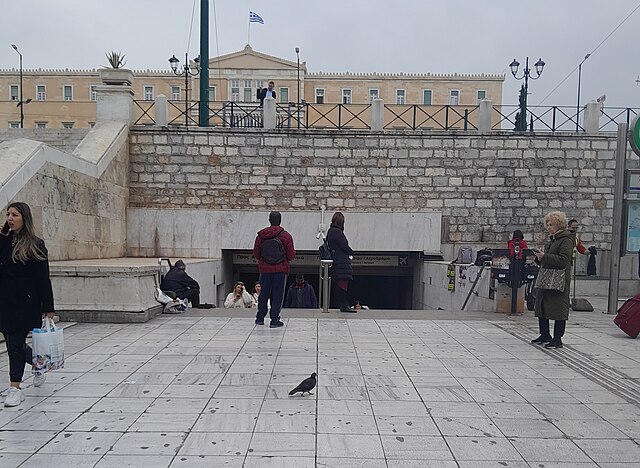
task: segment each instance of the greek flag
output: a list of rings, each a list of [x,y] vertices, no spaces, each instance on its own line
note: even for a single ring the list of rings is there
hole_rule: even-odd
[[[263,24],[264,24],[264,20],[257,14],[251,11],[249,13],[249,20],[250,24],[252,22]]]

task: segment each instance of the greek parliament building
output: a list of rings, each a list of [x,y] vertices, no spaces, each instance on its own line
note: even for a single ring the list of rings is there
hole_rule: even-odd
[[[209,59],[209,98],[212,113],[224,103],[232,102],[242,106],[257,106],[257,91],[267,86],[270,80],[275,81],[276,101],[280,108],[289,104],[312,103],[316,106],[341,104],[366,107],[375,98],[381,98],[386,105],[398,106],[396,114],[402,113],[402,106],[419,105],[427,109],[445,106],[460,118],[451,118],[449,127],[463,127],[462,118],[465,111],[472,114],[468,120],[476,119],[473,110],[481,99],[491,100],[495,106],[502,104],[502,86],[505,76],[496,74],[462,75],[455,74],[355,73],[308,72],[306,62],[301,64],[255,51],[248,44],[243,50]],[[23,128],[91,128],[96,122],[96,88],[102,84],[100,70],[55,70],[29,69],[23,71]],[[199,100],[199,79],[196,75],[188,78],[188,105],[185,106],[185,78],[174,74],[167,63],[167,71],[134,71],[132,87],[136,99],[137,125],[153,125],[151,108],[157,96],[164,95],[170,102],[169,125],[185,125],[184,110],[188,106],[190,113],[197,113],[197,106],[192,103]],[[20,128],[20,75],[17,69],[0,70],[0,128]],[[442,121],[444,112],[433,120]],[[188,124],[195,125],[197,115]],[[216,119],[211,119],[211,125],[216,126]]]

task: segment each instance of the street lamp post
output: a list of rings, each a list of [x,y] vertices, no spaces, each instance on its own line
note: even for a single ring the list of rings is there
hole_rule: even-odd
[[[300,95],[301,91],[300,74],[300,64],[299,51],[300,51],[299,47],[296,47],[295,50],[297,57],[297,113],[298,129],[300,126],[300,102],[301,100]]]
[[[19,102],[17,105],[20,109],[20,128],[24,128],[24,104],[27,104],[32,101],[29,99],[25,102],[23,99],[23,57],[15,44],[11,44],[11,47],[18,53],[19,57],[19,88],[20,86],[19,95]]]
[[[522,76],[518,77],[517,74],[520,63],[514,58],[510,66],[513,77],[518,80],[525,80],[520,92],[519,103],[520,111],[516,116],[515,131],[526,131],[527,123],[527,115],[526,117],[527,107],[528,81],[530,79],[534,80],[540,77],[544,69],[545,63],[541,58],[535,63],[536,76],[533,76],[529,67],[529,57],[526,57],[526,61]],[[533,119],[530,128],[531,132],[533,129]]]
[[[199,62],[199,57],[193,60],[195,64],[195,68],[190,66],[188,58],[188,51],[185,54],[185,63],[182,67],[182,69],[179,68],[179,60],[174,55],[168,60],[172,70],[175,75],[180,76],[184,75],[185,79],[185,125],[189,127],[189,104],[188,100],[189,86],[189,77],[198,75],[200,71]]]
[[[585,58],[580,62],[579,66],[578,81],[577,97],[576,114],[576,132],[580,131],[579,130],[579,119],[580,105],[581,83],[581,68],[583,63],[589,58],[591,54],[587,54],[583,57]]]

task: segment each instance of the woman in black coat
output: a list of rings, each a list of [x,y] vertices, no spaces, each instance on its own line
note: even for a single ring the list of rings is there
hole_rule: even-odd
[[[348,283],[352,278],[352,269],[351,260],[353,255],[353,251],[349,245],[348,241],[344,234],[344,224],[345,220],[344,215],[340,212],[336,212],[332,218],[330,229],[328,231],[326,240],[333,254],[333,264],[329,271],[329,274],[333,282],[332,288],[335,300],[339,305],[340,311],[345,312],[354,313],[358,311],[348,305],[347,297]]]
[[[54,315],[53,293],[49,276],[48,254],[43,240],[35,235],[32,215],[29,207],[26,203],[16,202],[9,205],[7,212],[7,219],[0,236],[0,308],[0,329],[4,336],[9,358],[10,387],[5,400],[5,406],[17,406],[25,399],[20,386],[24,372],[25,363],[31,363],[32,355],[31,349],[26,343],[26,336],[31,329],[40,328],[45,315],[51,319]],[[34,386],[43,385],[46,374],[34,376]]]

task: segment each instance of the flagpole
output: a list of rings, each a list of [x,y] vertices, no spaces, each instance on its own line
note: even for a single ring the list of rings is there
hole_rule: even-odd
[[[250,30],[251,22],[250,13],[249,11],[249,15],[248,32],[248,38],[247,45],[250,45]]]

